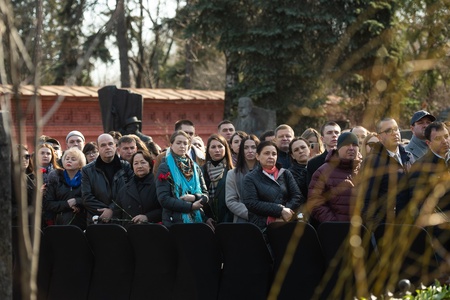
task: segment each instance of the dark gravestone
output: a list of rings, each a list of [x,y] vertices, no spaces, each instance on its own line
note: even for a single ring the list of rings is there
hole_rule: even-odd
[[[132,93],[128,90],[118,89],[114,86],[105,86],[98,91],[100,107],[101,109],[104,132],[115,131],[119,131],[126,124],[126,120],[134,116],[142,121],[143,99],[142,95]]]

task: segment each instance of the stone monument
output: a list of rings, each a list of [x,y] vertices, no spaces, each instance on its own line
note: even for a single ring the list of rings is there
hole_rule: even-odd
[[[240,130],[250,134],[256,134],[254,135],[259,136],[267,130],[274,130],[276,126],[276,115],[274,111],[269,110],[262,108],[254,106],[251,98],[247,97],[240,97],[238,105],[238,116],[233,123],[236,130]]]

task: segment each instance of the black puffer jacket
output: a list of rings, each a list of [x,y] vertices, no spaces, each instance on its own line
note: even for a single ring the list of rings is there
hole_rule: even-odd
[[[182,213],[187,213],[191,212],[192,207],[192,203],[180,199],[175,197],[172,191],[171,183],[167,180],[160,180],[161,176],[163,176],[169,172],[169,166],[164,162],[159,165],[156,181],[157,196],[160,203],[163,209],[162,218],[163,223],[167,228],[174,224],[182,223]],[[204,206],[209,200],[208,193],[202,173],[200,167],[196,164],[195,166],[198,174],[202,192],[202,194],[197,194],[196,197],[199,201],[201,199]]]
[[[260,229],[264,230],[267,226],[267,218],[270,217],[280,218],[282,210],[280,204],[295,211],[300,205],[300,203],[305,202],[295,181],[292,175],[288,170],[281,168],[277,180],[273,179],[263,171],[262,167],[258,163],[258,166],[244,177],[243,192],[243,201],[249,212],[249,221],[257,225]]]
[[[125,219],[131,219],[138,215],[146,215],[148,219],[148,222],[155,223],[161,222],[162,214],[162,209],[160,204],[157,199],[156,186],[153,173],[150,173],[142,179],[135,176],[124,186],[119,190],[114,213],[114,218]]]
[[[43,206],[45,211],[50,211],[56,215],[55,224],[58,225],[75,225],[84,230],[86,227],[86,211],[82,202],[81,185],[77,187],[72,187],[68,185],[64,177],[64,170],[56,169],[49,174],[47,188],[43,201]],[[76,206],[81,210],[75,214],[66,201],[74,197],[76,201]]]
[[[306,165],[301,164],[297,163],[299,162],[293,161],[291,167],[288,169],[292,174],[296,182],[299,187],[300,191],[305,199],[307,198],[308,192],[308,173]]]
[[[114,210],[114,202],[117,197],[117,192],[129,181],[133,174],[133,173],[128,162],[121,160],[116,156],[113,162],[119,169],[114,175],[112,186],[109,182],[104,172],[97,166],[98,162],[101,158],[99,157],[94,161],[82,168],[82,193],[83,203],[87,211],[88,223],[92,223],[92,216],[102,214],[96,209],[105,208],[109,208]]]

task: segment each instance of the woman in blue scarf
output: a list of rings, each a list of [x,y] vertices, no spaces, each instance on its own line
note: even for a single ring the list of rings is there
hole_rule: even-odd
[[[56,169],[49,174],[47,188],[43,201],[44,210],[56,214],[55,225],[75,225],[84,230],[86,227],[86,213],[82,203],[81,186],[81,169],[86,163],[85,155],[77,147],[72,147],[64,152],[62,159],[63,169]]]
[[[171,135],[170,142],[170,147],[166,153],[165,161],[159,165],[156,181],[157,196],[160,203],[163,208],[162,218],[163,224],[167,227],[177,223],[195,223],[204,222],[204,217],[201,209],[208,201],[208,193],[200,167],[187,155],[191,145],[190,136],[183,131],[180,130]]]

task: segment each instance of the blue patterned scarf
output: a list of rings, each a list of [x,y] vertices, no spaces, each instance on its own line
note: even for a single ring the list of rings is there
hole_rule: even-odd
[[[192,168],[193,176],[188,180],[181,171],[177,164],[176,160],[180,157],[173,153],[172,152],[171,148],[166,155],[166,161],[170,171],[171,176],[173,180],[173,185],[172,189],[175,197],[179,198],[183,195],[188,194],[202,194],[199,178],[195,162],[191,164]],[[202,223],[203,221],[200,210],[195,210],[189,213],[182,213],[183,223]]]

